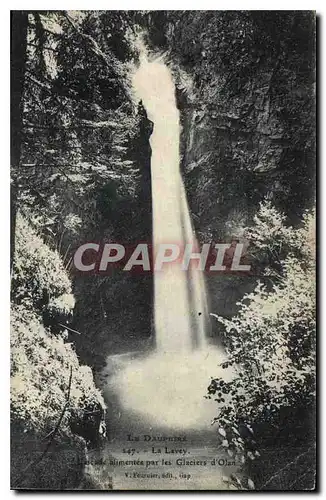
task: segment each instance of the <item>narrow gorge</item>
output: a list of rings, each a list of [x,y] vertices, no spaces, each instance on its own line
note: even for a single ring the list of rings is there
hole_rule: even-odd
[[[18,11],[12,16],[13,50],[13,77],[18,79],[13,95],[12,219],[11,356],[12,486],[16,488],[101,490],[164,489],[188,490],[310,489],[316,480],[313,466],[306,471],[304,463],[315,463],[315,297],[314,293],[315,229],[315,13],[307,11],[134,11]],[[139,243],[152,251],[150,259],[162,259],[163,268],[122,267]],[[110,244],[120,245],[126,257],[100,273],[94,259]],[[200,267],[200,252],[209,247],[214,263],[222,244],[224,253],[217,272]],[[75,255],[84,244],[94,245],[82,262],[95,266],[87,273],[75,267]],[[251,272],[235,272],[231,264],[240,244],[243,261]]]

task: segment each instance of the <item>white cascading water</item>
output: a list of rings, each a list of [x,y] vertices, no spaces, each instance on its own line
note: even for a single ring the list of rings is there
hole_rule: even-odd
[[[161,244],[176,244],[183,255],[185,244],[192,244],[195,252],[197,244],[192,227],[186,195],[179,167],[179,140],[180,132],[179,113],[175,100],[175,89],[171,74],[167,66],[158,60],[149,63],[145,52],[143,52],[140,66],[134,77],[133,83],[137,96],[141,98],[149,118],[155,125],[150,141],[152,152],[151,163],[153,222],[153,248],[155,257]],[[187,271],[181,269],[180,261],[169,264],[164,264],[162,270],[154,272],[154,289],[155,297],[154,304],[156,347],[158,352],[187,352],[206,346],[205,325],[207,314],[205,287],[202,272],[196,269],[197,263],[191,263]]]
[[[163,426],[172,429],[206,429],[210,427],[210,421],[216,414],[216,407],[214,402],[204,399],[211,377],[223,376],[226,381],[232,379],[232,373],[219,367],[224,358],[224,353],[208,345],[205,332],[208,313],[203,273],[197,269],[198,261],[186,271],[181,269],[180,263],[168,265],[164,264],[162,270],[154,273],[155,302],[154,302],[156,349],[152,354],[144,354],[147,357],[129,356],[127,361],[116,368],[116,374],[111,383],[117,390],[121,405],[125,409],[142,416],[143,421],[151,425]],[[152,151],[151,164],[153,211],[153,233],[154,255],[161,243],[175,244],[182,248],[187,243],[192,243],[194,252],[198,251],[190,217],[186,194],[179,166],[179,142],[180,132],[179,113],[176,105],[174,84],[169,68],[159,59],[148,61],[145,47],[142,45],[140,65],[134,75],[133,84],[137,98],[141,100],[154,127],[150,140]],[[107,364],[112,366],[113,360]]]

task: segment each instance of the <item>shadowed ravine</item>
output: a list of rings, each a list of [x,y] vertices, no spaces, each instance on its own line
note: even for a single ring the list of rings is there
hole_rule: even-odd
[[[208,311],[204,278],[195,261],[187,270],[181,270],[180,262],[164,265],[162,270],[154,272],[155,351],[147,353],[131,353],[110,357],[101,377],[101,382],[108,405],[109,429],[108,456],[123,460],[132,458],[122,450],[136,447],[136,458],[155,461],[159,456],[159,462],[147,467],[131,467],[132,471],[144,473],[158,473],[160,477],[142,478],[131,478],[126,476],[126,468],[110,466],[110,473],[115,479],[114,488],[139,489],[147,488],[160,489],[224,489],[221,477],[224,467],[207,465],[177,466],[174,456],[170,467],[160,467],[160,460],[170,457],[153,452],[152,443],[128,442],[128,435],[187,436],[183,446],[175,442],[173,447],[186,449],[186,459],[195,461],[218,459],[224,455],[217,447],[216,428],[210,424],[217,413],[216,403],[204,397],[211,378],[220,375],[228,379],[233,375],[220,367],[225,353],[208,344],[207,337]],[[152,150],[151,163],[153,218],[153,245],[155,254],[162,243],[176,244],[183,249],[186,243],[193,244],[193,252],[198,251],[179,165],[179,138],[180,134],[179,113],[176,105],[174,84],[169,68],[160,60],[149,61],[143,47],[140,66],[134,75],[133,83],[136,95],[142,101],[148,116],[154,125],[150,142]],[[166,472],[171,472],[173,485],[160,476]],[[180,473],[191,475],[187,478],[179,477]]]

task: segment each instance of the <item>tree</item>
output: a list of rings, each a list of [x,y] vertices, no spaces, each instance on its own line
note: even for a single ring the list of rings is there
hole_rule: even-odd
[[[80,244],[90,240],[101,241],[113,238],[124,243],[137,239],[151,240],[150,150],[147,138],[151,131],[146,115],[132,94],[131,77],[138,58],[134,36],[137,29],[132,12],[90,11],[85,12],[31,11],[28,15],[28,34],[23,119],[23,139],[20,170],[16,174],[20,186],[19,207],[22,215],[36,232],[44,237],[47,245],[61,255],[67,272],[71,271],[73,254]],[[119,298],[112,299],[112,289],[124,294],[126,289],[140,302],[144,313],[133,319],[141,324],[139,328],[143,335],[150,336],[151,277],[127,277],[118,272],[113,278],[102,276],[75,277],[73,285],[76,301],[73,329],[90,332],[86,339],[75,338],[78,351],[85,361],[93,365],[105,359],[106,353],[103,343],[122,333],[117,320],[113,320],[108,337],[108,314],[116,314],[114,302],[122,303]]]
[[[272,427],[272,438],[279,448],[290,439],[294,447],[297,440],[306,440],[306,452],[310,452],[314,439],[311,418],[315,403],[315,328],[315,246],[314,237],[315,223],[314,214],[306,214],[301,228],[296,229],[285,226],[285,218],[268,203],[262,204],[252,227],[245,232],[256,260],[263,255],[265,283],[260,282],[252,293],[245,295],[241,301],[238,315],[231,319],[219,318],[219,322],[224,326],[226,346],[228,357],[222,368],[234,366],[235,374],[232,382],[224,382],[223,378],[212,379],[208,390],[209,398],[214,397],[218,404],[219,414],[216,418],[223,445],[231,455],[236,456],[243,462],[253,460],[260,455],[258,446],[265,447]],[[261,479],[260,486],[265,482]]]
[[[27,34],[27,12],[23,11],[11,11],[11,166],[16,171],[19,167],[21,154],[22,134],[23,120],[22,122],[23,104],[23,95],[25,75]],[[11,239],[10,262],[12,267],[15,243],[15,237],[16,219],[18,188],[17,183],[14,179],[11,185]]]

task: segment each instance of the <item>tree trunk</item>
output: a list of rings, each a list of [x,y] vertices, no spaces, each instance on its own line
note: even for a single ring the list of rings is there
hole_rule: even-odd
[[[11,169],[17,174],[20,162],[22,135],[23,92],[26,58],[27,30],[28,20],[28,15],[26,11],[11,11],[11,152]],[[16,180],[13,180],[11,186],[11,198],[10,207],[11,211],[10,218],[11,229],[10,241],[11,245],[10,254],[10,265],[12,270],[15,242],[15,232],[17,205],[18,189]]]

